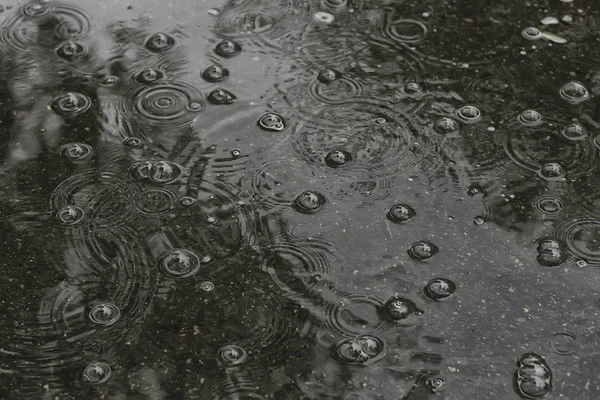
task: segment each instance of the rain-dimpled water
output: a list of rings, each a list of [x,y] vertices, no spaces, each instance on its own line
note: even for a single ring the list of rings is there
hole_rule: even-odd
[[[596,0],[202,0],[97,0],[34,0],[0,4],[0,399],[395,400],[600,399],[600,86],[600,3]]]

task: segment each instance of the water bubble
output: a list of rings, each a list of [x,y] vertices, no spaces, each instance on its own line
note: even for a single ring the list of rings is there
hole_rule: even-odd
[[[436,133],[443,134],[449,134],[457,131],[459,127],[457,122],[453,119],[448,117],[442,117],[434,122],[433,128]]]
[[[585,260],[581,259],[576,261],[576,265],[581,268],[583,268],[587,266],[588,264],[589,263]]]
[[[576,141],[580,141],[585,139],[587,135],[585,128],[581,125],[577,123],[573,123],[566,126],[562,129],[562,134],[566,139]]]
[[[202,102],[196,101],[189,101],[185,106],[185,108],[186,110],[194,113],[202,111],[204,109],[204,105]]]
[[[116,76],[112,75],[106,75],[101,79],[100,83],[105,86],[112,86],[119,82],[120,80],[120,78]]]
[[[208,255],[204,256],[201,260],[201,263],[203,264],[210,263],[208,262],[212,261],[212,257]]]
[[[59,150],[59,154],[63,157],[67,158],[71,160],[76,161],[82,160],[88,158],[92,155],[93,151],[90,145],[80,143],[70,143],[62,146]]]
[[[169,161],[154,161],[151,166],[148,177],[150,180],[156,183],[167,183],[172,181],[176,179],[181,173],[180,168],[175,164]]]
[[[264,130],[269,131],[273,131],[277,132],[282,131],[285,127],[285,123],[282,117],[278,115],[270,113],[267,113],[261,117],[258,121],[258,126]]]
[[[529,27],[524,29],[523,29],[521,33],[524,38],[530,40],[538,40],[542,38],[543,36],[542,32],[538,29],[534,27]]]
[[[383,341],[375,336],[368,335],[364,335],[356,338],[343,340],[335,346],[335,355],[340,361],[346,364],[365,365],[376,361],[382,358],[385,354],[385,345]]]
[[[433,393],[438,393],[442,391],[444,387],[445,383],[443,379],[439,377],[430,377],[426,380],[425,384],[429,390]]]
[[[378,338],[371,336],[366,335],[357,338],[356,341],[360,346],[363,352],[367,354],[371,358],[378,356],[382,352],[383,348],[383,343]]]
[[[558,179],[563,177],[564,173],[564,169],[561,164],[554,162],[543,164],[540,170],[540,176],[545,179],[549,180],[553,180]]]
[[[447,298],[451,295],[456,291],[456,285],[451,280],[444,278],[437,278],[428,282],[424,289],[426,296],[433,300],[438,301]]]
[[[317,211],[325,204],[326,200],[324,196],[317,192],[308,190],[301,193],[294,199],[292,206],[295,210],[301,213],[308,214],[313,213]]]
[[[241,150],[237,149],[232,149],[230,152],[231,156],[237,159],[238,157],[239,159],[242,155],[242,154]]]
[[[341,77],[341,73],[338,71],[334,69],[324,69],[326,70],[321,70],[318,74],[317,78],[321,83],[328,84],[333,82],[337,80]]]
[[[222,57],[227,58],[231,58],[239,54],[242,50],[240,45],[236,42],[231,40],[224,40],[217,45],[214,50],[216,54]]]
[[[68,61],[72,61],[76,59],[81,57],[87,53],[87,48],[79,42],[73,41],[69,41],[64,43],[56,49],[56,55]]]
[[[313,15],[313,21],[321,23],[330,24],[335,20],[335,16],[332,14],[327,12],[319,11]]]
[[[545,364],[545,360],[542,356],[535,353],[526,353],[521,356],[518,361],[518,363],[519,367],[528,366],[538,365],[542,365]]]
[[[424,260],[429,258],[438,253],[439,249],[437,246],[432,243],[425,241],[414,243],[408,251],[409,256],[413,259],[418,260]]]
[[[517,386],[517,391],[519,395],[525,398],[532,399],[540,398],[546,396],[550,392],[551,388],[550,381],[540,377],[531,377],[527,378],[518,378],[516,386]]]
[[[467,189],[467,194],[470,196],[475,196],[480,194],[483,193],[483,189],[477,185],[473,185],[475,186],[469,186]]]
[[[123,144],[127,147],[134,148],[140,148],[143,146],[143,142],[140,138],[134,137],[128,137],[123,140]]]
[[[210,103],[218,105],[228,105],[233,103],[237,101],[237,97],[228,91],[223,89],[217,89],[211,92],[210,92],[207,98]]]
[[[475,225],[481,225],[485,223],[485,222],[484,218],[477,216],[479,217],[475,217],[473,221]]]
[[[539,242],[537,247],[538,255],[537,259],[540,264],[544,266],[551,267],[557,266],[561,264],[565,261],[567,256],[564,245],[558,241],[554,239],[544,239]]]
[[[147,39],[144,44],[145,48],[152,52],[160,52],[168,50],[172,48],[175,44],[175,39],[171,36],[167,34],[159,32],[152,35]]]
[[[545,363],[535,364],[525,365],[521,366],[517,371],[517,376],[521,378],[539,377],[547,380],[551,378],[551,373],[549,369]]]
[[[380,124],[384,124],[387,123],[387,119],[383,117],[377,117],[375,120],[376,123],[382,125]]]
[[[165,252],[158,258],[158,267],[160,271],[168,277],[177,279],[190,277],[199,272],[201,263],[199,257],[191,251],[186,249],[173,249]]]
[[[532,127],[541,125],[543,121],[542,115],[538,112],[534,110],[525,110],[520,114],[518,118],[519,122],[525,126]]]
[[[190,196],[185,196],[180,199],[180,203],[184,206],[189,206],[193,205],[196,201],[196,199]]]
[[[412,94],[422,92],[422,88],[418,83],[414,82],[407,82],[404,87],[404,91],[409,94]]]
[[[91,106],[92,102],[90,98],[80,93],[72,92],[62,94],[55,97],[50,101],[49,106],[55,113],[65,118],[70,118],[78,116],[86,112]]]
[[[22,7],[22,11],[25,16],[32,17],[39,17],[47,14],[51,10],[48,6],[44,4],[40,4],[40,2],[33,1],[33,2],[27,4]]]
[[[88,383],[93,384],[101,384],[106,382],[110,379],[112,372],[110,366],[104,362],[97,361],[89,364],[84,368],[82,375],[83,380]]]
[[[333,150],[328,153],[325,157],[324,161],[326,165],[332,168],[337,168],[351,161],[353,156],[348,152],[344,150]]]
[[[209,82],[213,83],[220,82],[224,80],[229,76],[229,72],[226,68],[216,65],[212,65],[205,69],[201,74],[204,79]]]
[[[395,322],[403,320],[407,318],[412,315],[419,315],[423,313],[418,308],[415,303],[410,300],[404,298],[396,297],[387,301],[383,306],[382,310],[385,317]]]
[[[215,286],[212,282],[206,281],[201,283],[200,282],[199,289],[205,292],[210,292],[214,291],[215,287]]]
[[[99,325],[105,326],[109,326],[115,324],[120,318],[120,312],[119,308],[115,305],[111,303],[100,303],[93,306],[88,313],[88,317],[92,323]]]
[[[219,354],[220,358],[226,365],[231,366],[239,365],[243,363],[247,360],[248,356],[246,351],[242,347],[235,345],[229,345],[225,346],[219,350]]]
[[[416,216],[416,212],[414,208],[409,205],[403,204],[398,204],[391,207],[388,211],[386,215],[387,219],[392,222],[396,223],[400,223],[405,222],[411,219],[412,217]]]
[[[535,206],[538,211],[545,216],[554,217],[561,215],[564,211],[565,205],[563,201],[557,198],[550,196],[542,196],[535,201]]]
[[[473,106],[468,105],[460,108],[457,112],[457,117],[461,120],[466,123],[475,123],[481,121],[482,115],[479,109]]]
[[[138,72],[134,75],[134,80],[139,83],[148,84],[153,83],[164,78],[166,74],[161,70],[154,68],[150,67],[142,70]]]
[[[85,215],[83,209],[77,206],[73,205],[67,205],[56,212],[55,218],[59,221],[64,225],[70,226],[77,224],[82,221]]]
[[[588,90],[580,83],[575,81],[571,81],[563,85],[560,90],[560,95],[563,99],[572,104],[578,104],[589,99],[590,96]]]

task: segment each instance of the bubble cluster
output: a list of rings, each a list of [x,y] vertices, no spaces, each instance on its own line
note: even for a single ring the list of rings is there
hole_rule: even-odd
[[[537,249],[538,254],[537,259],[540,264],[547,267],[552,267],[557,266],[563,263],[566,259],[566,253],[564,244],[557,240],[548,238],[547,239],[543,239],[538,242]]]
[[[111,378],[112,372],[111,368],[106,362],[96,361],[86,365],[83,371],[82,376],[84,382],[91,384],[102,384],[106,382]]]
[[[91,307],[88,313],[88,317],[91,322],[97,325],[106,326],[110,326],[114,324],[119,320],[121,315],[120,310],[115,304],[111,303],[100,303]]]
[[[260,118],[257,123],[260,128],[267,131],[279,132],[285,130],[285,122],[282,117],[276,114],[271,113],[267,113]]]
[[[152,52],[161,52],[166,51],[174,47],[175,43],[175,39],[171,36],[165,33],[160,32],[152,35],[147,38],[144,43],[144,47],[148,50]]]
[[[78,42],[74,41],[69,41],[64,43],[56,49],[57,56],[67,61],[73,61],[84,56],[87,52],[87,48],[82,44]]]
[[[378,361],[385,356],[387,349],[385,343],[377,337],[369,335],[364,335],[356,338],[343,340],[335,346],[334,353],[337,359],[344,364],[355,365],[367,365]]]
[[[326,202],[325,197],[321,194],[315,191],[308,190],[301,193],[296,196],[292,203],[292,207],[297,211],[304,214],[311,214],[316,212],[323,207]]]
[[[231,40],[224,40],[219,43],[215,46],[214,52],[218,55],[224,58],[231,58],[238,55],[242,49],[240,45],[236,42]]]
[[[342,166],[353,160],[352,159],[352,155],[348,152],[344,150],[333,150],[326,154],[324,161],[326,165],[332,168],[337,168]]]
[[[572,81],[563,85],[560,90],[560,96],[566,101],[571,104],[575,105],[588,100],[590,96],[588,91],[584,85],[578,82]]]
[[[416,216],[416,211],[412,206],[405,204],[398,204],[391,207],[387,212],[386,216],[389,221],[396,223],[400,223],[405,222]]]
[[[55,215],[56,219],[64,225],[69,226],[75,225],[82,221],[85,215],[84,210],[78,206],[72,205],[67,205],[57,211]]]
[[[170,278],[177,279],[187,278],[199,273],[201,266],[201,260],[196,254],[189,250],[185,249],[173,249],[165,252],[158,259],[158,268],[161,273]]]
[[[207,81],[213,83],[220,82],[226,79],[229,75],[229,70],[224,67],[216,65],[213,65],[208,67],[202,72],[201,76]]]
[[[75,92],[68,92],[55,97],[50,101],[49,106],[55,113],[65,118],[73,118],[83,114],[91,107],[92,101],[89,97],[83,94]]]
[[[439,248],[434,244],[430,242],[426,241],[422,241],[414,244],[411,247],[408,251],[408,254],[412,259],[420,261],[428,259],[432,257],[439,252]]]
[[[74,161],[78,161],[90,158],[93,153],[91,146],[83,143],[70,143],[62,146],[59,150],[59,154],[63,157],[70,160]]]
[[[456,287],[455,283],[448,279],[444,278],[435,278],[428,282],[424,289],[426,296],[435,301],[443,300],[449,297],[456,291]]]
[[[518,395],[524,398],[531,399],[535,399],[544,397],[550,393],[552,388],[552,373],[550,368],[542,356],[534,353],[526,353],[520,357],[517,364],[518,368],[515,374],[515,385]]]
[[[162,184],[170,183],[180,177],[183,171],[182,167],[170,161],[162,160],[156,161],[140,161],[133,164],[130,168],[130,172],[133,177],[140,180],[146,180],[153,183]]]
[[[150,67],[142,70],[134,74],[134,80],[139,83],[145,84],[149,84],[154,83],[165,78],[165,73],[161,70],[154,68]]]
[[[248,356],[247,352],[241,347],[236,345],[229,345],[225,346],[219,350],[219,355],[222,362],[228,366],[236,366],[242,364],[247,360]]]
[[[217,105],[227,105],[235,103],[237,99],[235,95],[228,91],[223,89],[217,89],[211,92],[210,92],[207,98],[210,103]]]

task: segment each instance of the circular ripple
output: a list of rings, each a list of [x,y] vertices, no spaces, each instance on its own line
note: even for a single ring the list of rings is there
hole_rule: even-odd
[[[568,251],[569,258],[573,260],[585,260],[589,266],[600,266],[600,219],[586,216],[579,216],[572,218],[567,218],[556,223],[554,235],[564,243]]]
[[[171,36],[165,33],[159,32],[148,37],[144,42],[144,47],[148,50],[156,53],[166,51],[174,47],[175,45],[175,39]]]
[[[518,121],[523,125],[527,127],[533,127],[541,125],[543,123],[543,119],[542,115],[538,112],[534,110],[524,110],[518,117]]]
[[[173,249],[167,251],[160,256],[157,261],[158,269],[166,276],[170,278],[177,279],[187,278],[199,273],[201,266],[201,261],[198,255],[187,249]]]
[[[247,352],[241,347],[236,345],[229,345],[225,346],[219,350],[219,357],[223,363],[224,363],[228,366],[234,366],[242,364],[247,360],[248,356]]]
[[[218,29],[219,33],[232,38],[240,38],[255,34],[264,37],[277,37],[284,34],[286,26],[282,23],[285,19],[288,11],[284,4],[276,4],[270,7],[266,7],[260,3],[252,2],[232,2],[223,8],[215,24],[216,29]]]
[[[173,191],[162,188],[150,188],[136,194],[135,198],[133,199],[136,210],[144,217],[157,218],[168,216],[173,210],[177,201],[178,194],[173,192]]]
[[[78,42],[73,41],[69,41],[64,43],[56,49],[56,54],[61,58],[67,61],[73,61],[87,54],[87,48],[82,44]]]
[[[75,225],[82,221],[85,215],[85,213],[83,209],[77,206],[71,205],[67,205],[57,211],[55,215],[56,219],[64,225],[70,226]]]
[[[189,122],[195,117],[197,112],[201,111],[204,107],[201,101],[201,95],[196,89],[189,85],[177,82],[171,82],[167,84],[158,84],[142,90],[135,95],[135,110],[143,117],[149,121],[153,121],[167,123]]]
[[[91,307],[88,313],[88,317],[91,322],[97,325],[105,326],[109,326],[115,324],[120,318],[121,314],[119,308],[115,304],[111,303],[100,303]]]
[[[586,87],[582,84],[578,82],[572,81],[563,85],[560,90],[560,96],[566,101],[571,104],[578,104],[589,99],[590,97],[589,93]]]
[[[565,206],[564,202],[560,199],[552,196],[544,195],[537,198],[534,202],[535,209],[541,214],[546,217],[557,217],[563,214]]]
[[[72,161],[79,161],[87,159],[91,157],[93,153],[91,146],[83,143],[70,143],[62,146],[59,150],[59,154],[63,157]]]
[[[319,74],[318,78],[311,81],[309,85],[309,94],[315,99],[325,104],[334,105],[340,105],[350,102],[354,99],[368,96],[368,86],[363,82],[345,75],[339,75],[334,79],[325,83],[322,82],[323,77]]]
[[[70,92],[68,93],[62,94],[55,97],[50,101],[49,106],[55,113],[65,118],[71,118],[76,117],[86,112],[92,106],[92,100],[87,96],[83,94],[74,92]]]
[[[396,42],[401,43],[408,43],[412,44],[420,42],[425,39],[428,31],[427,27],[421,22],[417,20],[407,19],[403,19],[391,20],[389,17],[388,20],[384,22],[382,29],[383,36]]]
[[[100,384],[106,383],[110,378],[112,374],[111,368],[108,364],[104,362],[97,361],[86,365],[82,373],[82,378],[84,382],[95,385]]]
[[[357,112],[345,121],[336,125],[319,125],[306,121],[302,121],[295,125],[291,136],[293,148],[304,161],[320,166],[327,166],[327,156],[332,148],[351,156],[352,162],[341,165],[331,172],[359,181],[382,178],[392,176],[399,171],[416,165],[421,159],[421,153],[414,147],[420,136],[411,121],[399,115],[393,118],[386,115]]]
[[[89,15],[82,8],[70,3],[56,1],[40,3],[34,1],[23,6],[20,12],[15,12],[3,22],[0,31],[0,42],[19,52],[26,52],[37,46],[50,45],[60,40],[74,40],[86,37],[91,31],[91,21]],[[52,18],[47,18],[50,14]]]

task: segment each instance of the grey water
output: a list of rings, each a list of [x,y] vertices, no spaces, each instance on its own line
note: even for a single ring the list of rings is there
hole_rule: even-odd
[[[600,4],[595,0],[197,0],[67,1],[38,0],[0,4],[0,399],[58,399],[343,400],[600,399],[600,180]]]

